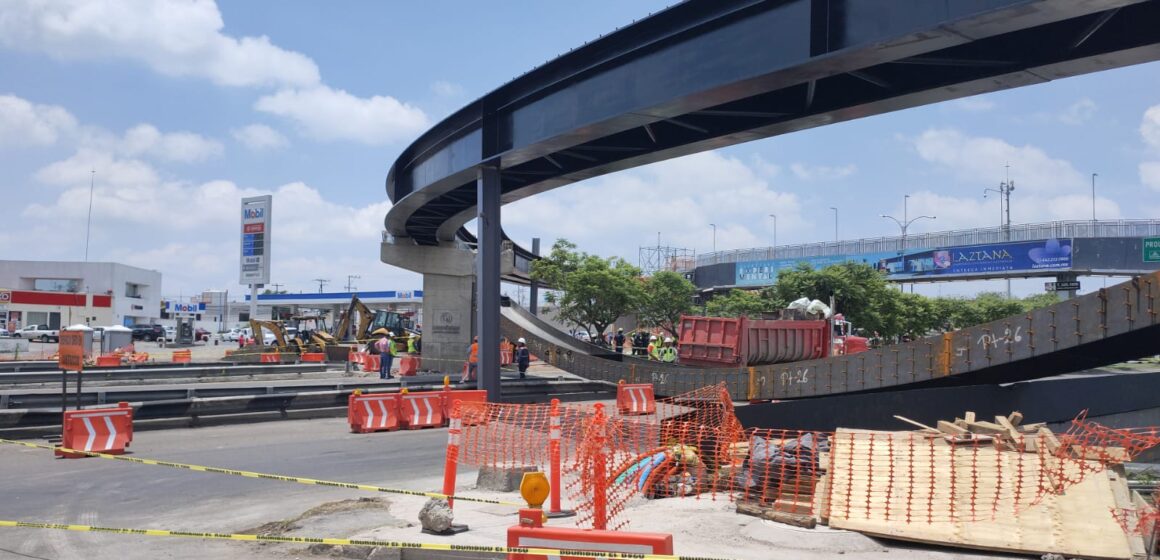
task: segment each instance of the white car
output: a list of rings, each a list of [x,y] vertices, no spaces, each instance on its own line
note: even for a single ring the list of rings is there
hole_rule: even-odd
[[[274,344],[276,340],[275,335],[270,331],[263,329],[263,346],[269,346]],[[246,337],[248,341],[254,337],[251,329],[248,327],[241,330],[241,335]]]
[[[168,341],[174,341],[176,338],[176,332],[175,327],[169,326],[164,326],[165,334],[165,339]]]
[[[11,333],[6,328],[0,327],[0,338],[6,338],[11,336]]]
[[[242,329],[235,327],[226,332],[221,334],[221,339],[228,341],[232,341],[236,342],[242,333]]]

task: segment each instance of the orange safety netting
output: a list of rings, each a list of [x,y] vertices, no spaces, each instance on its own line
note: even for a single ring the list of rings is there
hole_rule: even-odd
[[[718,384],[657,402],[655,415],[623,415],[614,404],[560,405],[560,461],[564,490],[578,514],[577,525],[614,530],[627,524],[625,509],[633,499],[719,495],[784,513],[821,518],[868,519],[905,523],[930,523],[985,520],[1017,514],[1083,481],[1086,475],[1129,460],[1160,442],[1156,430],[1111,429],[1088,421],[1082,412],[1059,437],[1048,430],[1001,428],[989,435],[849,430],[826,432],[741,428],[725,387]],[[552,406],[464,402],[462,448],[457,461],[469,465],[551,469],[549,450]]]

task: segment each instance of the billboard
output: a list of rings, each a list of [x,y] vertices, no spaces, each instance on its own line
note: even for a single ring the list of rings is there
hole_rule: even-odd
[[[858,262],[868,264],[884,272],[891,280],[928,279],[933,276],[973,276],[1002,275],[1013,272],[1034,272],[1042,270],[1065,270],[1071,268],[1072,239],[1050,239],[1036,241],[1003,243],[935,249],[908,249],[904,254],[897,251],[828,256],[776,259],[736,263],[736,286],[766,286],[775,283],[779,272],[795,268],[801,262],[818,269],[846,262]]]
[[[983,276],[1025,272],[1032,273],[1045,270],[1066,270],[1072,267],[1072,239],[1048,239],[1036,241],[1000,243],[926,250],[912,250],[903,255],[881,259],[877,266],[892,279],[927,278],[934,276]]]
[[[270,233],[272,201],[272,194],[255,197],[243,198],[241,206],[241,245],[240,268],[240,283],[248,285],[255,284],[260,285],[269,283],[270,275],[270,251],[271,241]]]

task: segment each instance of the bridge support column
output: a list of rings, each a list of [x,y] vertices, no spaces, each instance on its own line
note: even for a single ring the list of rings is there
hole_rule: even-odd
[[[409,240],[400,239],[398,243],[386,241],[381,244],[381,258],[382,262],[423,274],[422,364],[424,368],[438,371],[451,375],[452,380],[458,380],[470,345],[474,318],[473,311],[474,257],[472,251],[464,248],[436,246],[421,246],[410,244]]]
[[[498,162],[490,162],[480,167],[477,182],[477,226],[478,234],[476,295],[479,345],[478,388],[487,391],[488,402],[498,402],[501,395],[499,346],[500,338],[500,270],[502,243],[501,214],[501,186]]]

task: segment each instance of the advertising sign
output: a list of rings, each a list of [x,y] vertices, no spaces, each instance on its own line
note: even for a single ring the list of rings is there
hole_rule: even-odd
[[[995,275],[1011,272],[1069,269],[1072,265],[1071,257],[1072,239],[1050,239],[1039,241],[1015,242],[937,249],[908,249],[904,254],[898,251],[830,256],[777,259],[736,263],[736,286],[765,286],[775,283],[779,272],[792,269],[803,263],[817,269],[846,262],[866,263],[882,271],[893,281],[942,275],[950,276]]]
[[[1012,272],[1034,272],[1044,270],[1069,269],[1072,265],[1072,239],[1048,239],[1039,241],[1013,242],[948,248],[919,251],[908,251],[905,255],[882,259],[879,263],[878,268],[887,272],[890,279],[920,278],[935,276],[985,276],[991,274],[997,275]]]
[[[84,358],[84,343],[85,333],[82,331],[73,331],[61,330],[59,334],[58,365],[62,370],[79,372],[83,370]]]
[[[168,301],[166,307],[167,312],[171,314],[179,314],[188,315],[201,313],[205,311],[205,304],[200,302],[196,303],[187,303]]]
[[[11,290],[0,290],[0,304],[6,304],[11,302]]]
[[[242,199],[241,212],[241,237],[240,284],[268,284],[270,277],[270,253],[271,241],[270,232],[272,200],[270,195]]]

